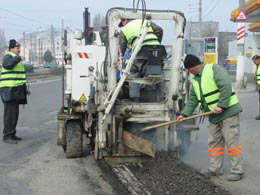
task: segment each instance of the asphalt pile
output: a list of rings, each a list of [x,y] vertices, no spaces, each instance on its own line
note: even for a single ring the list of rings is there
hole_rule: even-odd
[[[177,159],[174,155],[163,153],[157,155],[156,159],[148,161],[138,165],[129,165],[129,168],[138,179],[143,184],[145,188],[149,190],[152,195],[171,195],[175,194],[180,195],[230,195],[230,193],[221,187],[216,185],[212,182],[206,177],[194,169],[185,164],[181,161]]]

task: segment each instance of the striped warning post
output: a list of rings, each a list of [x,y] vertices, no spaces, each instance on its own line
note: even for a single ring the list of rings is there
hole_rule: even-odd
[[[241,23],[239,23],[237,29],[237,44],[244,44],[246,31],[245,24]]]

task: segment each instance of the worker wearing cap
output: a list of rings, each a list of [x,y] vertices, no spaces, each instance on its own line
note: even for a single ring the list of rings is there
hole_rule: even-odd
[[[13,39],[9,41],[9,50],[3,59],[1,74],[0,79],[0,86],[1,98],[4,104],[4,121],[3,140],[5,143],[16,144],[21,138],[16,136],[16,126],[18,121],[19,111],[19,104],[26,104],[27,100],[26,95],[31,93],[27,90],[26,85],[26,78],[25,69],[24,65],[22,61],[22,57],[19,56],[20,52],[20,44]]]
[[[260,63],[260,56],[256,55],[252,57],[252,60],[256,66],[256,78],[255,76],[256,80],[256,88],[259,93],[259,114],[260,112],[260,65],[259,67]],[[260,114],[254,119],[259,120],[260,120]]]
[[[225,147],[227,147],[227,152],[231,161],[231,171],[227,178],[230,181],[237,181],[242,178],[243,172],[241,163],[242,157],[242,148],[239,142],[240,132],[240,127],[239,114],[241,111],[241,107],[238,98],[232,88],[232,84],[227,72],[221,67],[215,64],[207,64],[203,65],[197,57],[193,55],[187,55],[184,61],[184,65],[187,70],[194,75],[192,82],[192,86],[189,99],[183,110],[181,115],[176,119],[180,122],[187,116],[191,115],[199,104],[203,112],[212,111],[215,113],[209,116],[208,143],[209,148],[208,148],[210,163],[208,171],[206,172],[208,176],[215,176],[223,174],[222,170],[223,166]]]

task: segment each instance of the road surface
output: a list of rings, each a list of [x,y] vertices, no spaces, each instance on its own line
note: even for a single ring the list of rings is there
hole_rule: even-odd
[[[49,81],[36,83],[31,86],[32,94],[28,101],[30,103],[24,107],[20,106],[20,116],[16,134],[24,139],[17,145],[9,145],[0,141],[0,195],[29,195],[33,194],[52,195],[69,195],[74,194],[103,195],[117,194],[109,183],[104,179],[101,171],[92,157],[77,159],[66,159],[61,147],[56,146],[56,114],[60,106],[60,95],[61,83],[59,80]],[[2,120],[3,116],[3,105],[1,102],[0,107],[0,127],[2,132],[3,126]]]
[[[0,195],[7,195],[17,194],[22,195],[47,195],[69,195],[74,194],[103,195],[108,195],[125,194],[118,191],[115,185],[110,185],[109,178],[108,180],[91,155],[87,158],[73,159],[66,159],[61,148],[56,145],[56,114],[60,106],[60,92],[61,84],[60,80],[49,81],[34,83],[31,87],[32,94],[29,100],[29,104],[20,109],[20,117],[17,129],[17,135],[23,137],[23,141],[16,145],[12,145],[6,144],[0,141]],[[260,187],[259,183],[260,171],[260,158],[259,154],[260,148],[260,122],[253,119],[258,113],[258,94],[255,92],[239,93],[240,100],[244,110],[241,116],[241,141],[244,151],[244,162],[245,176],[242,181],[233,183],[227,182],[222,178],[219,183],[236,195],[252,194],[250,195],[260,194]],[[208,164],[207,149],[207,123],[204,124],[199,133],[199,138],[197,142],[193,144],[188,153],[184,158],[185,162],[198,169],[206,169]],[[3,104],[0,104],[0,127],[2,131],[3,105]],[[228,161],[226,159],[225,170],[227,173],[229,166]]]

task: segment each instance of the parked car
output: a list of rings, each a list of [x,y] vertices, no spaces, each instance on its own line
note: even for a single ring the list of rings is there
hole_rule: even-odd
[[[24,64],[25,66],[25,72],[28,73],[33,73],[34,71],[34,66],[31,64],[26,64],[28,63]]]
[[[44,64],[43,67],[46,68],[55,68],[59,65],[55,64]]]
[[[39,69],[40,67],[40,65],[39,64],[35,64],[33,65],[34,69]]]

